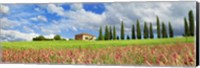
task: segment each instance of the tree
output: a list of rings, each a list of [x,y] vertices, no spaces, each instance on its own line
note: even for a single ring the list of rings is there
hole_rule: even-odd
[[[160,23],[158,15],[156,18],[157,20],[157,37],[160,38],[161,36],[161,35],[160,32],[161,34],[160,29]]]
[[[42,41],[47,39],[43,36],[41,35],[32,39],[34,41]]]
[[[133,23],[132,28],[132,39],[136,39],[135,34],[135,27]]]
[[[166,26],[165,25],[163,21],[162,24],[162,36],[163,38],[167,38]]]
[[[118,41],[120,39],[118,35],[117,38]]]
[[[121,40],[124,40],[124,24],[122,20],[121,27],[121,35],[120,36]]]
[[[43,36],[41,35],[37,38],[40,40],[44,40],[47,39]]]
[[[130,38],[128,34],[126,39],[129,40]]]
[[[184,17],[184,29],[185,31],[184,36],[189,36],[190,34],[188,24],[186,17]]]
[[[169,37],[173,37],[174,36],[173,32],[173,28],[170,21],[168,25],[169,27]]]
[[[194,36],[194,19],[193,12],[194,11],[190,10],[188,16],[189,14],[189,22],[190,34],[192,36]]]
[[[144,24],[144,39],[148,38],[148,29],[146,21]]]
[[[60,34],[59,36],[58,34],[54,36],[54,40],[61,40]]]
[[[112,31],[112,27],[110,26],[109,30],[110,28],[109,34],[110,32],[110,40],[114,39],[113,38]]]
[[[99,40],[103,40],[104,38],[102,32],[102,27],[100,25],[99,34]]]
[[[140,39],[141,39],[141,32],[139,20],[137,18],[137,38]]]
[[[105,31],[105,40],[109,40],[109,33],[108,26],[106,24]]]
[[[114,25],[113,30],[113,39],[116,40],[116,29]]]
[[[153,32],[152,23],[150,23],[150,37],[151,39],[154,38]]]

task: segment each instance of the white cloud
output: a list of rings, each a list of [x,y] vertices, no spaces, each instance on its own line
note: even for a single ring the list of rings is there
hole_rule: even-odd
[[[0,5],[0,14],[7,14],[9,12],[10,8],[8,6],[4,5]]]
[[[41,26],[41,30],[45,33],[55,33],[53,34],[61,32],[62,30],[66,31],[66,30],[70,29],[74,31],[82,30],[86,29],[97,30],[100,25],[104,25],[106,22],[104,24],[104,21],[106,18],[105,14],[99,15],[101,14],[96,14],[92,12],[85,11],[82,6],[82,4],[78,3],[74,3],[76,4],[73,4],[70,6],[72,10],[70,11],[66,11],[64,16],[66,16],[66,19],[65,17],[57,21],[52,21],[54,22],[49,25],[50,26],[42,27]]]
[[[43,36],[46,38],[52,39],[50,38],[54,38],[55,34],[50,34],[48,35]]]
[[[64,9],[61,7],[54,4],[48,4],[47,10],[51,13],[55,13],[61,16],[65,15],[64,14]]]
[[[23,28],[25,31],[26,32],[30,33],[34,33],[34,30],[29,27],[25,26],[23,26]]]
[[[75,11],[80,10],[84,10],[83,7],[84,6],[80,3],[76,3],[71,5],[71,9]]]
[[[11,28],[15,26],[19,26],[21,24],[17,21],[13,21],[8,19],[9,18],[4,17],[2,18],[0,18],[0,28]]]
[[[120,20],[118,19],[122,19],[124,21],[125,25],[125,27],[129,29],[131,28],[130,24],[136,24],[136,21],[138,18],[141,24],[140,25],[142,26],[141,29],[143,29],[143,26],[144,21],[146,21],[148,23],[152,22],[154,28],[156,25],[156,16],[159,16],[160,20],[160,22],[165,22],[166,25],[168,25],[168,22],[171,21],[172,25],[175,30],[175,33],[182,34],[184,26],[183,17],[185,16],[187,17],[188,12],[191,8],[193,11],[195,16],[195,2],[148,2],[142,3],[142,2],[140,3],[110,3],[105,5],[106,11],[105,10],[106,19],[108,19],[104,21],[114,24],[119,24],[116,26],[120,26],[119,22]]]
[[[3,41],[19,41],[23,40],[27,41],[31,41],[33,37],[39,36],[39,34],[33,33],[24,33],[14,30],[6,30],[0,29],[1,33],[1,35],[0,40]]]
[[[40,9],[38,8],[33,9],[38,12],[40,12]]]
[[[7,41],[32,41],[32,38],[39,36],[41,34],[33,33],[23,33],[19,31],[15,30],[8,30],[0,29],[1,32],[0,37],[0,42]],[[47,34],[42,36],[46,37],[44,38],[52,38],[56,35],[54,34]]]
[[[38,15],[37,17],[29,18],[34,21],[47,22],[48,21],[46,17],[44,16]]]

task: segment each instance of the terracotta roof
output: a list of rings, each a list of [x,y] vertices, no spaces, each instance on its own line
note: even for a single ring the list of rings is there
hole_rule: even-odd
[[[95,36],[87,33],[81,33],[79,34],[75,34],[78,35],[84,35]]]

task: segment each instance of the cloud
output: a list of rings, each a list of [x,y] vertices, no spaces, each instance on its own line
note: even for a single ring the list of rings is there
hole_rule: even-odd
[[[30,33],[34,33],[34,30],[29,27],[25,26],[23,26],[23,30],[24,28],[25,32]]]
[[[55,34],[48,34],[50,35],[46,35],[43,37],[51,39],[54,38]]]
[[[124,22],[125,28],[129,29],[132,27],[129,25],[134,24],[136,25],[136,20],[139,19],[141,27],[142,30],[143,28],[143,24],[146,20],[147,23],[152,23],[154,28],[157,25],[156,24],[156,16],[159,16],[161,22],[164,22],[167,26],[170,20],[174,29],[174,33],[177,35],[182,35],[184,26],[183,17],[186,16],[187,16],[189,10],[193,10],[195,14],[195,2],[144,2],[146,3],[141,2],[137,3],[133,2],[134,3],[113,3],[105,4],[106,11],[104,12],[106,16],[106,20],[105,21],[110,23],[110,25],[115,24],[115,25],[118,24],[117,26],[120,26],[120,20],[121,18]],[[130,31],[125,32],[129,34],[130,34]],[[156,30],[154,29],[154,33]],[[118,28],[119,30],[119,27]]]
[[[2,41],[31,41],[33,37],[39,36],[39,34],[33,33],[23,33],[16,30],[8,30],[0,29],[1,33],[0,36],[1,34],[0,39]]]
[[[56,13],[58,15],[63,16],[64,14],[64,9],[61,7],[54,4],[48,4],[47,9],[50,13]]]
[[[0,14],[8,14],[8,13],[10,9],[8,6],[4,5],[0,5]]]
[[[0,42],[9,41],[31,41],[32,39],[33,38],[38,36],[41,34],[35,33],[31,32],[33,33],[25,33],[15,30],[8,30],[0,29],[1,32],[0,37]],[[47,34],[42,36],[46,37],[44,38],[52,38],[56,35],[54,34]]]
[[[80,3],[76,3],[71,5],[71,9],[75,11],[79,10],[83,10],[83,5]]]
[[[46,17],[44,16],[38,15],[38,16],[31,18],[30,19],[34,21],[47,22],[48,21]]]
[[[5,28],[13,28],[15,26],[19,26],[21,24],[17,21],[13,21],[8,19],[9,18],[4,17],[2,18],[0,18],[0,29]]]
[[[38,12],[42,11],[38,8],[33,9]]]

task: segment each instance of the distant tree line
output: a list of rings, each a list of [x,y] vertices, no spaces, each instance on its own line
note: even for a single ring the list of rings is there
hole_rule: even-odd
[[[52,38],[48,39],[50,38],[45,38],[45,37],[41,35],[39,36],[38,36],[32,39],[34,41],[47,41],[60,40],[65,40],[63,37],[62,39],[60,35],[56,35]]]
[[[116,29],[114,25],[112,29],[112,27],[107,25],[105,27],[105,31],[103,36],[103,33],[102,26],[100,26],[98,40],[117,40],[122,39],[120,40],[125,40],[125,37],[124,24],[122,20],[121,25],[120,31],[120,35],[119,37],[116,33]],[[168,29],[166,29],[167,27],[165,23],[163,21],[160,25],[160,21],[158,16],[156,16],[157,33],[157,38],[170,38],[174,37],[174,33],[173,28],[170,21],[169,23],[168,21]],[[185,26],[185,32],[184,36],[194,36],[194,18],[192,10],[190,10],[188,16],[189,16],[188,20],[189,18],[189,24],[191,25],[188,25],[186,17],[184,18]],[[138,19],[137,18],[136,25],[136,29],[134,24],[132,24],[131,29],[131,37],[127,34],[126,38],[127,40],[132,39],[142,39],[142,32],[140,27],[140,23]],[[152,23],[147,24],[147,22],[144,22],[143,33],[143,38],[146,39],[153,39],[154,37],[154,35]]]

